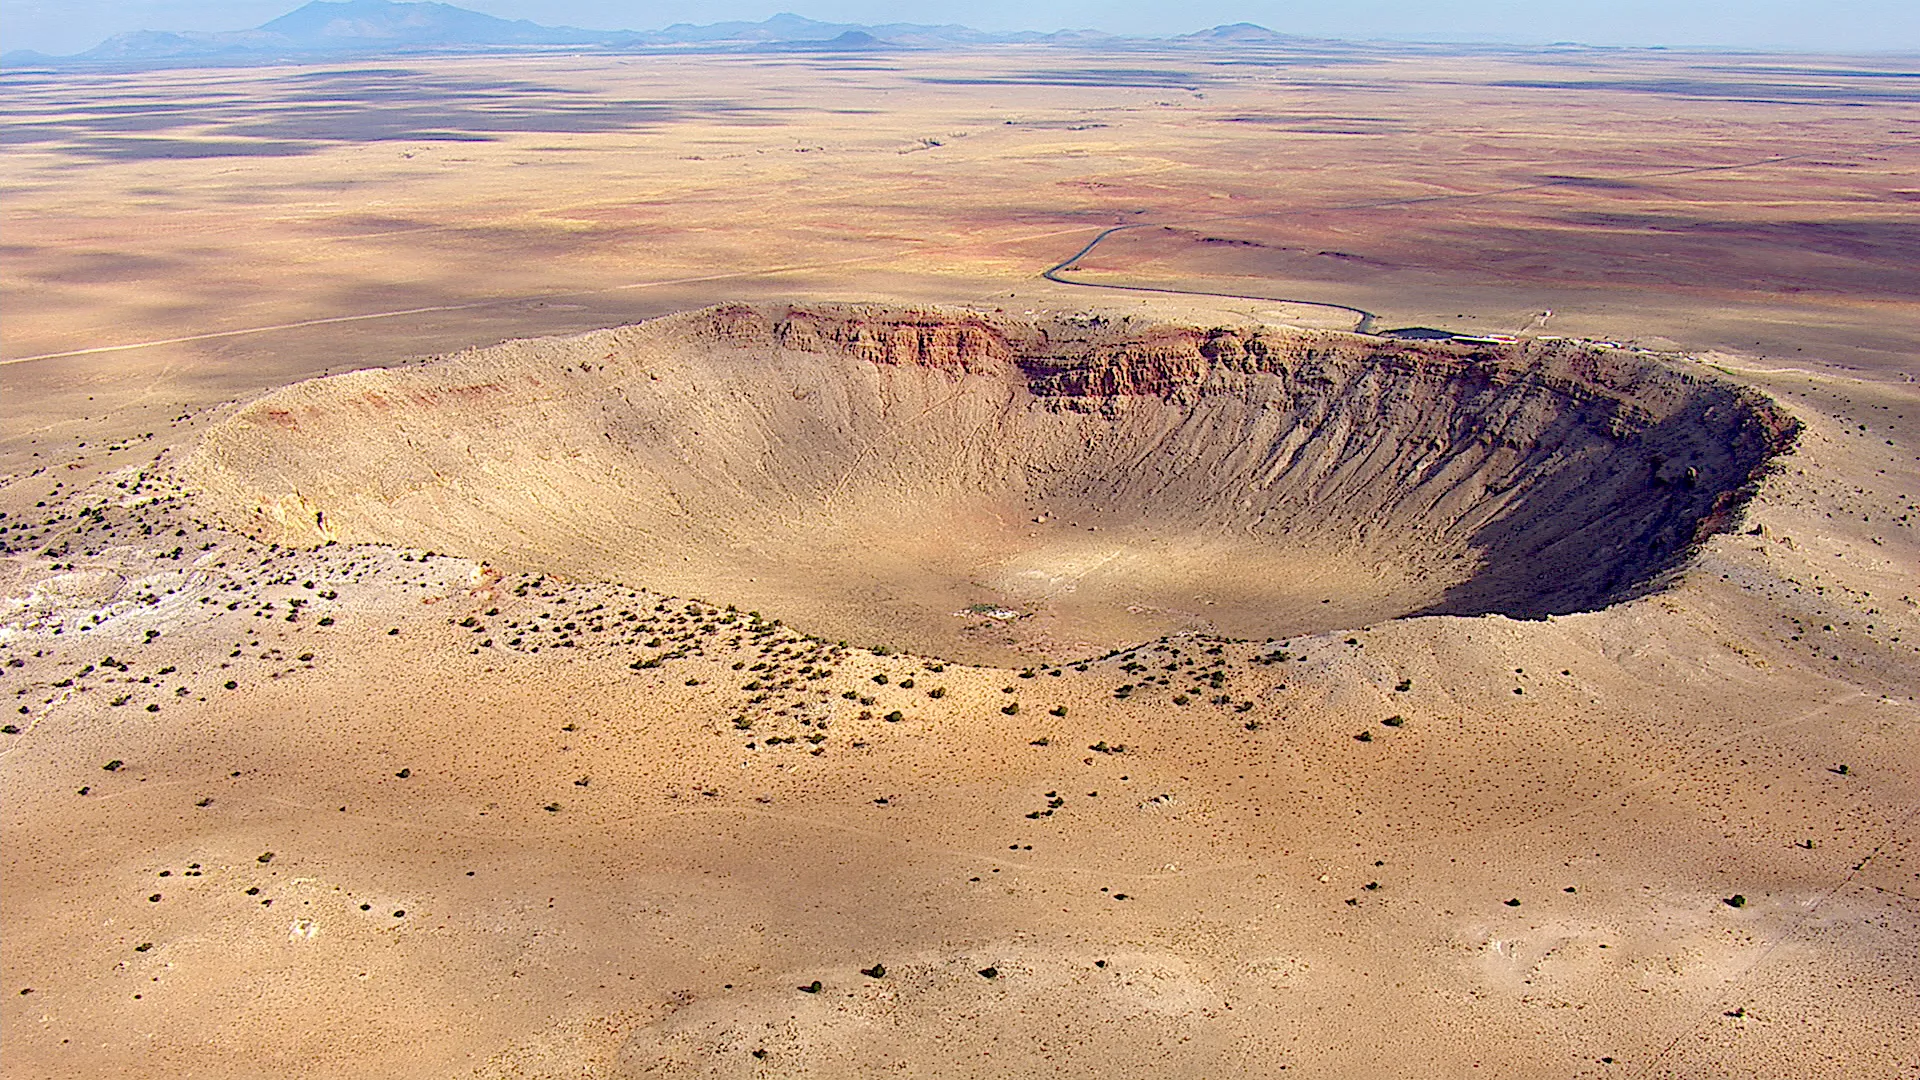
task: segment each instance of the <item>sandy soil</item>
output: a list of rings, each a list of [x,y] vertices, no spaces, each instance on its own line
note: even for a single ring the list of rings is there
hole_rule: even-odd
[[[1852,59],[1324,55],[1258,64],[1019,51],[903,59],[447,60],[381,77],[334,69],[168,73],[78,84],[9,77],[8,232],[0,587],[1,957],[5,1076],[1639,1076],[1900,1077],[1916,1069],[1917,889],[1920,416],[1908,242],[1913,102]],[[431,378],[405,357],[594,327],[730,299],[866,299],[1073,313],[1092,292],[1032,278],[1116,218],[1508,187],[1545,174],[1610,177],[1818,150],[1795,166],[1529,195],[1539,269],[1579,271],[1569,286],[1491,270],[1522,210],[1467,203],[1400,235],[1356,216],[1339,251],[1396,264],[1385,278],[1261,278],[1277,296],[1358,304],[1394,322],[1513,332],[1551,305],[1549,331],[1693,350],[1718,378],[1768,394],[1805,426],[1794,451],[1666,589],[1581,614],[1385,619],[1247,641],[1172,627],[1121,648],[997,667],[850,645],[774,608],[395,544],[273,545],[221,524],[228,506],[181,485],[187,460],[257,394],[323,372],[380,365]],[[1278,272],[1173,245],[1110,248],[1090,273],[1215,284]],[[1199,327],[1288,320],[1256,301],[1104,300]],[[1717,241],[1673,250],[1667,232],[1594,217],[1631,197]],[[1337,250],[1266,226],[1225,238]],[[111,353],[47,354],[244,330]]]

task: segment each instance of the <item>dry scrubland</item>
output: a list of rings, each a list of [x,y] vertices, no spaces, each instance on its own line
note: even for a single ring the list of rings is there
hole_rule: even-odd
[[[1851,58],[1006,51],[823,58],[501,58],[73,79],[10,76],[0,494],[5,1073],[10,1076],[1912,1076],[1917,1068],[1919,507],[1913,70]],[[1529,334],[1511,345],[1391,342],[1348,334],[1356,314],[1299,301],[1363,308],[1376,323]],[[1113,224],[1129,224],[1059,275],[1069,281],[1261,295],[1263,300],[1102,291],[1036,277]],[[705,312],[554,341],[496,344],[685,309]]]

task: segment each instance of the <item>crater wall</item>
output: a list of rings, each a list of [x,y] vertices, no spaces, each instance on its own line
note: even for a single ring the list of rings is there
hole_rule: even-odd
[[[1418,613],[1542,615],[1601,607],[1657,585],[1711,531],[1729,528],[1770,458],[1790,448],[1796,424],[1762,396],[1643,355],[1566,341],[1474,346],[1278,328],[1178,326],[1096,315],[1019,319],[997,313],[846,306],[725,306],[567,338],[511,342],[404,369],[357,372],[293,385],[248,404],[209,434],[184,471],[225,523],[279,543],[382,540],[580,578],[606,578],[765,611],[823,635],[977,660],[1071,656],[1183,628],[1279,637]]]

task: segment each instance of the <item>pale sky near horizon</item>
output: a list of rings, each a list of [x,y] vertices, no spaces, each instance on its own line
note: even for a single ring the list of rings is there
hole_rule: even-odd
[[[504,17],[601,29],[655,29],[677,22],[707,23],[733,19],[758,20],[786,10],[824,21],[958,23],[985,29],[1092,28],[1117,33],[1160,35],[1182,33],[1228,22],[1251,21],[1285,32],[1352,39],[1457,40],[1537,43],[1572,41],[1598,45],[1668,45],[1813,51],[1920,52],[1920,0],[1190,0],[1177,4],[1147,0],[915,0],[568,0],[450,0],[458,5]],[[292,9],[305,0],[7,0],[0,8],[0,51],[27,48],[60,55],[88,48],[114,33],[137,29],[218,31],[251,28]]]

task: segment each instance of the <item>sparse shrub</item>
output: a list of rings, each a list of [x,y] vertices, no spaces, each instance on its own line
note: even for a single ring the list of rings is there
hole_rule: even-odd
[[[886,714],[883,719],[887,722],[892,723],[902,722],[905,719],[902,711],[896,710]]]
[[[927,693],[928,697],[934,699],[940,699],[945,697],[947,692],[945,687],[937,687],[930,689]]]
[[[1397,728],[1404,726],[1406,722],[1405,718],[1400,715],[1394,715],[1382,721],[1383,725],[1390,727]]]
[[[1727,905],[1735,909],[1744,908],[1747,904],[1747,898],[1741,894],[1735,894],[1723,900]]]
[[[1002,707],[1001,711],[1003,714],[1011,716],[1016,715],[1020,712],[1020,705],[1016,702],[1012,702]]]

